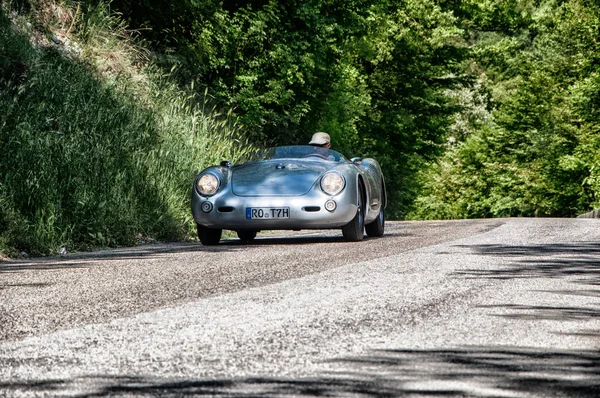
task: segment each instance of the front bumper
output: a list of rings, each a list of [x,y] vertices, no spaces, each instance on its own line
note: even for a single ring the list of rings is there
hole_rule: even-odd
[[[265,196],[245,197],[233,195],[229,190],[207,198],[199,195],[194,188],[192,195],[192,211],[195,222],[200,225],[211,228],[238,230],[239,229],[272,230],[326,229],[339,228],[350,222],[356,214],[357,210],[356,200],[352,196],[351,189],[333,197],[329,196],[319,191],[313,190],[302,196]],[[289,208],[289,218],[281,219],[246,219],[247,208]],[[336,201],[336,208],[332,211],[325,210],[325,203],[330,200]],[[208,207],[211,211],[205,211]]]

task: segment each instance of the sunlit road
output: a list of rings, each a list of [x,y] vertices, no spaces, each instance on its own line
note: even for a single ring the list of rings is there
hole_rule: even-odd
[[[226,396],[230,397],[291,396],[461,397],[600,397],[600,219],[503,219],[447,222],[390,222],[383,238],[354,243],[343,242],[340,231],[263,233],[253,244],[243,245],[233,237],[212,248],[196,243],[149,245],[134,248],[27,261],[0,262],[0,397],[60,396],[141,397]]]

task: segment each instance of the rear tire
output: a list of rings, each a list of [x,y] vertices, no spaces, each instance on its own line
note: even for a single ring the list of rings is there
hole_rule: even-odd
[[[357,212],[355,216],[349,223],[342,227],[342,232],[345,239],[350,242],[355,242],[363,240],[364,236],[364,214],[363,193],[363,189],[362,184],[359,184],[358,195],[358,203]]]
[[[218,229],[210,228],[197,224],[198,235],[200,242],[204,245],[217,245],[221,239],[222,233],[222,229]]]
[[[365,226],[366,234],[370,237],[379,237],[383,236],[385,227],[385,219],[384,210],[382,207],[377,217],[374,221],[370,223]]]
[[[249,242],[253,241],[256,237],[257,235],[257,231],[255,230],[238,230],[237,233],[239,239],[244,242]]]

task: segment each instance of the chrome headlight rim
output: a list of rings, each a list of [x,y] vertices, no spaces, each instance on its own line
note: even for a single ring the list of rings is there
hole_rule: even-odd
[[[322,191],[328,195],[333,196],[338,194],[343,191],[346,185],[346,181],[344,177],[341,173],[334,171],[326,173],[322,176],[320,184]]]
[[[221,185],[221,178],[214,173],[205,173],[198,177],[196,181],[196,191],[202,196],[208,197],[212,196],[217,193]]]

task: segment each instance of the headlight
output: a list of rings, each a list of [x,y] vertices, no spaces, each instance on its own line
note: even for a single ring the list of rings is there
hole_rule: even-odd
[[[215,194],[219,187],[219,179],[215,175],[208,173],[200,177],[197,182],[197,188],[198,192],[202,195],[209,196]]]
[[[326,174],[322,177],[321,184],[321,188],[326,194],[331,195],[336,195],[344,189],[345,185],[345,181],[341,174],[335,172],[331,172]]]

